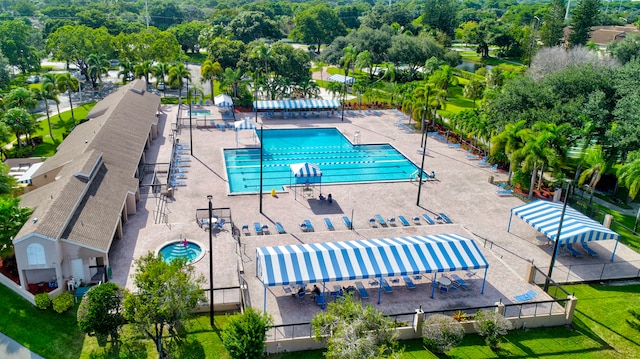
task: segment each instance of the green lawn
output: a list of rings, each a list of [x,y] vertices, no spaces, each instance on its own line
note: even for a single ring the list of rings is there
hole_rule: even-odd
[[[437,356],[423,349],[420,339],[401,342],[404,349],[403,358],[558,358],[585,358],[589,359],[628,358],[637,356],[640,340],[640,332],[632,329],[626,321],[630,317],[628,309],[640,310],[640,284],[620,286],[588,285],[565,286],[567,290],[579,298],[573,326],[516,330],[509,333],[505,338],[498,353],[492,352],[484,343],[483,338],[476,335],[467,335],[462,344],[441,356]],[[75,318],[77,306],[62,316],[50,310],[40,311],[5,287],[0,285],[0,304],[7,308],[0,318],[0,331],[15,339],[35,352],[47,358],[102,358],[117,357],[97,345],[94,337],[86,336],[77,328]],[[216,330],[211,331],[208,324],[209,316],[205,314],[188,321],[186,328],[188,335],[179,350],[178,358],[227,358],[221,342],[220,331],[228,321],[229,315],[216,315]],[[130,327],[125,327],[125,343],[121,349],[119,358],[156,358],[154,347],[149,340],[133,340],[129,338],[144,339]],[[322,350],[274,355],[273,358],[322,358]]]
[[[43,138],[43,143],[34,149],[33,157],[49,157],[55,154],[55,150],[62,141],[63,137],[63,134],[71,130],[74,124],[71,118],[71,111],[62,112],[59,118],[55,108],[50,109],[55,115],[50,116],[52,131],[54,138],[52,139],[49,135],[48,125],[46,117],[39,123],[40,127],[32,137],[36,137],[39,136]],[[95,103],[88,103],[74,108],[73,111],[76,124],[80,119],[85,119],[87,114],[95,105]]]

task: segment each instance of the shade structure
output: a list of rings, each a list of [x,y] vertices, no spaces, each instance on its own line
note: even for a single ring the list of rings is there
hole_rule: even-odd
[[[296,180],[296,184],[305,183],[303,184],[309,185],[312,183],[320,183],[320,192],[321,190],[321,179],[322,173],[318,165],[306,162],[302,163],[298,163],[289,165],[291,170],[291,174]],[[297,188],[294,192],[294,199],[298,198],[297,197]],[[290,187],[292,183],[292,181],[290,177]]]
[[[338,82],[344,84],[353,84],[355,80],[355,78],[348,76],[337,74],[333,75],[328,78],[328,81],[333,82]]]
[[[238,145],[238,131],[245,130],[255,130],[257,127],[256,123],[252,121],[245,119],[237,121],[234,122],[234,128],[236,132],[236,148]],[[255,137],[255,133],[253,137],[255,144],[256,135]]]
[[[319,110],[326,109],[336,109],[342,107],[339,100],[306,99],[300,100],[281,100],[259,101],[254,101],[253,105],[255,110],[311,110],[315,109]]]
[[[232,99],[229,95],[223,94],[221,94],[214,97],[214,105],[221,107],[233,107],[233,103]]]
[[[434,273],[463,270],[485,269],[485,278],[489,264],[473,240],[456,234],[441,234],[437,235],[374,239],[339,242],[315,243],[268,247],[260,247],[256,249],[257,275],[265,287],[295,284],[321,283],[372,278],[383,278],[395,276]]]
[[[521,206],[511,208],[511,214],[507,231],[510,229],[511,219],[514,215],[522,219],[538,231],[542,233],[552,241],[558,240],[559,244],[605,240],[619,240],[619,234],[593,220],[576,210],[568,206],[566,208],[559,239],[557,239],[557,234],[562,212],[563,204],[558,202],[551,202],[538,200]],[[615,253],[615,248],[612,259]]]
[[[301,178],[312,177],[319,177],[323,175],[318,165],[306,162],[303,163],[291,164],[290,167],[293,176]]]

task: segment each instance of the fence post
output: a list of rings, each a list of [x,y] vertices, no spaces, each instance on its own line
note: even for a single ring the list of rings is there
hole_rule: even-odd
[[[506,308],[504,303],[501,301],[495,303],[496,307],[496,312],[499,314],[504,316],[505,311],[505,307]]]
[[[578,300],[575,296],[571,295],[567,297],[568,300],[567,305],[565,310],[566,320],[566,324],[568,324],[572,323],[573,318],[576,305]]]
[[[530,263],[527,269],[527,271],[525,275],[525,280],[527,283],[531,283],[534,282],[535,278],[536,266],[532,263]]]
[[[424,321],[424,313],[420,305],[420,308],[416,310],[413,320],[413,328],[415,333],[421,333],[421,328]]]

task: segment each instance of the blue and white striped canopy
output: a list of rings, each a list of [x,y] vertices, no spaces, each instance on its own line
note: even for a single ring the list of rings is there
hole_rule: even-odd
[[[333,82],[338,82],[343,84],[345,83],[350,84],[354,83],[355,79],[355,78],[349,76],[339,75],[341,74],[337,74],[330,76],[328,79],[328,81]]]
[[[618,240],[620,235],[574,209],[567,206],[563,220],[559,243],[565,243],[584,242],[600,240]],[[539,200],[518,207],[512,208],[510,213],[522,219],[544,235],[552,241],[556,240],[561,215],[562,211],[563,203]]]
[[[309,177],[319,177],[323,175],[318,165],[306,162],[304,163],[291,164],[290,167],[292,174],[296,177],[302,177],[300,178]]]
[[[259,101],[254,101],[253,105],[255,110],[293,110],[334,109],[342,107],[339,100],[306,99],[300,100],[281,100]]]
[[[245,119],[243,120],[235,121],[234,123],[234,127],[236,131],[243,130],[247,130],[256,129],[256,127],[257,127],[255,122]]]
[[[258,276],[265,286],[330,282],[368,278],[381,278],[393,276],[488,268],[488,263],[473,240],[454,234],[437,235],[396,238],[373,239],[339,242],[317,243],[256,248]]]
[[[214,105],[221,107],[233,107],[233,102],[232,98],[228,95],[224,94],[221,94],[214,97]]]

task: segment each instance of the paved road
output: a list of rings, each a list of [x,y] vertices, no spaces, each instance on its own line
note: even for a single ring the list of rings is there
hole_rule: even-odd
[[[5,335],[0,332],[0,358],[7,359],[42,359],[44,358],[32,352],[14,340]]]

